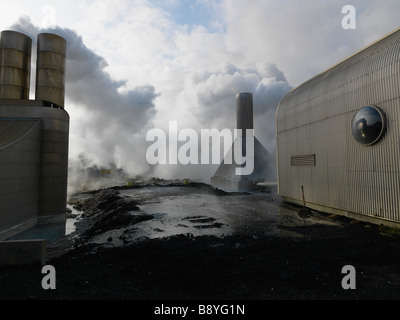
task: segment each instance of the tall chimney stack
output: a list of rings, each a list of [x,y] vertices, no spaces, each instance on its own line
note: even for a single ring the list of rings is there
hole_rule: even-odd
[[[29,100],[31,60],[31,54],[32,40],[24,34],[18,32],[6,30],[1,32],[0,39],[0,99],[16,99]]]
[[[244,166],[232,162],[232,155],[234,152],[235,143],[233,143],[230,151],[227,155],[228,158],[224,159],[212,178],[211,179],[211,186],[230,192],[233,191],[250,191],[256,188],[257,183],[266,181],[272,175],[269,166],[271,157],[263,145],[259,142],[257,138],[252,135],[248,138],[253,138],[253,148],[254,154],[248,157],[254,159],[254,164],[252,173],[248,174],[238,175],[235,170],[240,166]],[[241,141],[242,145],[242,156],[246,156],[247,149],[246,146],[246,130],[254,130],[253,115],[253,94],[248,92],[236,93],[236,104],[237,122],[236,129],[241,129],[242,131]]]
[[[236,101],[237,123],[237,129],[242,129],[242,134],[244,137],[247,129],[254,129],[253,122],[253,97],[252,93],[245,92],[236,94]]]
[[[55,104],[60,107],[64,108],[65,92],[65,76],[66,54],[66,40],[61,37],[54,34],[43,33],[38,35],[37,52],[36,90],[35,97],[36,100],[44,100]]]

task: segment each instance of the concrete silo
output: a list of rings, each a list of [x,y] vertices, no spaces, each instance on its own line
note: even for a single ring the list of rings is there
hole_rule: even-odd
[[[63,38],[53,34],[46,33],[38,34],[37,45],[37,55],[36,78],[36,86],[35,99],[38,100],[48,101],[64,108],[65,86],[66,47],[66,42]]]
[[[30,80],[31,62],[31,54],[32,40],[24,34],[13,31],[2,31],[0,41],[0,99],[29,99]]]
[[[276,113],[278,187],[278,191],[284,201],[302,205],[302,186],[303,188],[307,207],[318,210],[347,216],[379,223],[391,224],[397,226],[400,220],[400,28],[391,33],[329,69],[317,75],[291,91],[282,99]]]

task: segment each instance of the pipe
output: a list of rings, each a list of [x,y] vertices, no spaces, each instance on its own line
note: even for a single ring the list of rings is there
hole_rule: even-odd
[[[46,33],[42,33],[38,35],[37,54],[36,88],[35,97],[36,100],[44,100],[53,103],[62,108],[64,108],[65,93],[65,76],[66,54],[66,40],[61,37],[54,34]]]
[[[242,156],[246,157],[247,151],[247,138],[252,138],[247,136],[246,131],[247,129],[254,130],[253,121],[253,97],[252,93],[246,92],[236,94],[236,101],[237,123],[237,129],[241,131],[241,150]]]
[[[0,99],[18,99],[29,100],[31,60],[31,54],[32,40],[27,36],[18,32],[7,30],[1,32],[0,37]]]
[[[237,123],[237,129],[242,129],[242,135],[244,135],[247,129],[254,129],[253,122],[253,97],[252,93],[245,92],[236,94],[236,101]]]

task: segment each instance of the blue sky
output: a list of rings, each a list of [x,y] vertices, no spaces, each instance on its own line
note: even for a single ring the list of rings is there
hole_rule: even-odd
[[[171,1],[159,0],[152,0],[151,2],[156,6],[161,8],[168,12],[171,16],[172,20],[181,25],[187,25],[189,28],[200,25],[205,27],[209,30],[213,30],[218,27],[222,27],[222,23],[217,23],[218,16],[218,12],[214,12],[215,6],[210,6],[209,2],[205,1],[191,0],[175,0]],[[222,1],[214,1],[214,5],[216,5]]]

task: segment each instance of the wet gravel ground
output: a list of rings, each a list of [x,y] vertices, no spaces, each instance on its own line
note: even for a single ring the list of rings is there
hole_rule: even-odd
[[[272,194],[261,192],[250,194],[226,194],[205,185],[193,184],[186,186],[154,185],[111,188],[78,195],[71,199],[71,205],[83,212],[76,224],[76,231],[48,248],[48,261],[56,270],[56,290],[42,290],[41,265],[0,267],[0,300],[22,299],[79,300],[85,299],[182,300],[297,300],[400,299],[400,238],[398,233],[394,230],[337,216],[314,212],[309,220],[299,218],[296,209],[283,204]],[[346,275],[341,273],[344,265],[353,265],[356,271],[356,289],[343,289],[342,280]]]

